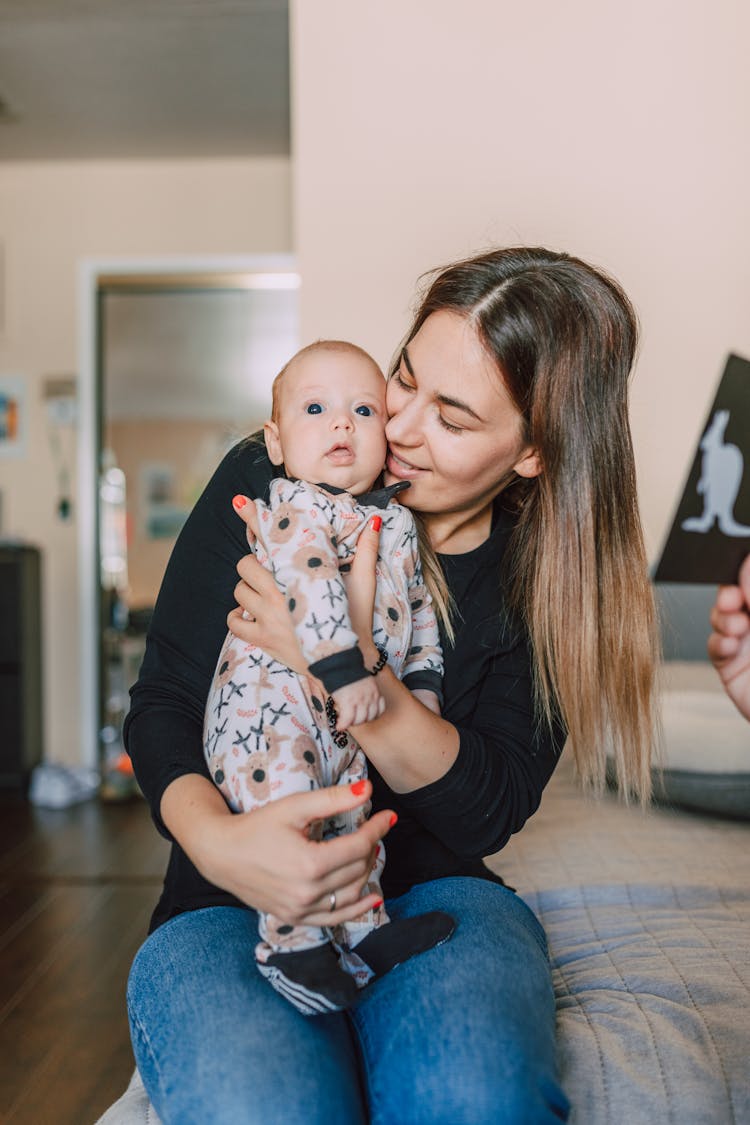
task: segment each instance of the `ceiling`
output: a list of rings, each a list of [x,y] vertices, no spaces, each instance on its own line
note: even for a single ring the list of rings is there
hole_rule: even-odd
[[[31,160],[128,158],[136,159],[279,155],[289,154],[288,0],[0,0],[0,160]]]

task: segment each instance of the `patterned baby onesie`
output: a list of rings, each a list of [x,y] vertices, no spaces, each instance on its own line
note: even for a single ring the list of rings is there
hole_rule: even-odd
[[[269,502],[256,501],[259,529],[255,554],[274,576],[285,596],[309,670],[330,692],[367,676],[349,617],[343,574],[348,570],[360,532],[374,514],[382,515],[373,630],[374,642],[386,650],[389,665],[409,688],[426,688],[441,696],[442,657],[434,612],[423,580],[413,516],[392,498],[402,486],[398,485],[359,497],[322,485],[276,478],[271,485]],[[204,728],[204,750],[210,773],[233,811],[248,811],[288,794],[319,787],[351,783],[366,776],[366,757],[351,735],[334,740],[326,719],[325,700],[312,682],[229,633],[221,651],[207,701]],[[272,953],[310,949],[333,940],[347,968],[364,983],[371,974],[356,956],[347,959],[347,951],[389,919],[382,907],[359,920],[332,930],[283,924],[271,915],[259,915],[260,942],[255,957],[262,965]],[[319,828],[323,839],[359,828],[369,812],[369,806],[332,818]],[[364,893],[377,893],[386,852],[381,841],[374,870]]]

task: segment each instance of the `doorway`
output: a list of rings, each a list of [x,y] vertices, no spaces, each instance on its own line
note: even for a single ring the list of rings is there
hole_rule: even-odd
[[[81,563],[83,762],[106,772],[122,753],[122,724],[129,705],[128,691],[138,674],[151,613],[171,549],[192,506],[226,451],[260,426],[269,412],[272,378],[298,347],[298,275],[291,257],[145,263],[89,262],[82,271],[82,344],[79,515]]]

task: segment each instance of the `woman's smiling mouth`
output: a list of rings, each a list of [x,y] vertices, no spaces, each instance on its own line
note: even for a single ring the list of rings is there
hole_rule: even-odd
[[[394,475],[402,479],[406,479],[423,471],[422,469],[397,456],[393,450],[389,448],[386,465],[387,470]]]

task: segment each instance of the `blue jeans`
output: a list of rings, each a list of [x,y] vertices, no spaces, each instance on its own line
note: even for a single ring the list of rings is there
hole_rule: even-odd
[[[567,1118],[568,1103],[556,1080],[554,1030],[555,1008],[544,934],[537,919],[517,895],[491,882],[472,878],[447,878],[420,885],[386,905],[392,919],[438,909],[451,913],[459,925],[450,941],[403,964],[366,988],[351,1013],[306,1018],[271,988],[257,971],[252,953],[258,937],[256,913],[228,907],[208,908],[176,917],[152,934],[136,956],[128,984],[128,1004],[135,1058],[151,1100],[165,1125],[253,1125],[329,1125],[334,1120],[346,1125],[503,1125],[551,1125]]]

